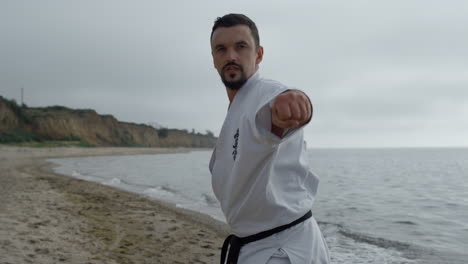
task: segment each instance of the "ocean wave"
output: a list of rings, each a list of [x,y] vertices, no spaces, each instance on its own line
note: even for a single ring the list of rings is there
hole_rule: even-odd
[[[444,204],[449,207],[458,207],[461,205],[453,202],[448,202]]]
[[[121,184],[122,182],[122,180],[118,178],[113,178],[107,181],[102,182],[102,184],[107,185],[117,186]]]
[[[418,225],[418,224],[412,221],[407,220],[403,220],[401,221],[394,221],[393,223],[401,224],[410,225]]]
[[[405,251],[409,249],[412,245],[404,242],[396,241],[380,237],[376,237],[369,234],[362,233],[360,232],[352,231],[345,227],[341,224],[326,222],[321,222],[320,220],[319,225],[323,226],[327,229],[330,229],[330,225],[335,232],[340,234],[345,237],[349,238],[357,242],[364,243],[376,246],[387,249],[392,248],[401,251]]]
[[[322,221],[317,221],[324,235],[330,239],[331,251],[334,251],[335,263],[364,263],[361,261],[365,260],[369,263],[396,263],[439,264],[462,264],[466,263],[466,253],[450,252],[433,248],[393,240],[352,230],[342,224]],[[346,239],[349,239],[355,243],[347,243]],[[353,262],[349,262],[349,258],[353,258]],[[377,258],[381,261],[376,261]],[[379,248],[382,250],[377,250]]]
[[[145,189],[142,193],[151,197],[170,196],[174,196],[177,192],[177,191],[166,186],[156,186],[156,187]]]
[[[82,177],[83,176],[79,171],[73,170],[71,174],[72,177]]]
[[[339,229],[339,233],[344,236],[352,239],[358,242],[365,243],[377,246],[385,249],[392,248],[402,251],[408,250],[410,248],[410,244],[378,237],[374,237],[363,233],[349,231],[344,229]]]
[[[210,194],[204,193],[200,196],[202,196],[204,202],[209,205],[212,206],[214,206],[218,204],[218,202],[216,198],[211,196]]]

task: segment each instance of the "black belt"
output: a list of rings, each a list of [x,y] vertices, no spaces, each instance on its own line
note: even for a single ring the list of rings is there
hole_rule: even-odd
[[[252,242],[266,238],[276,233],[278,233],[296,225],[306,220],[312,216],[312,211],[308,211],[305,215],[298,219],[288,224],[281,226],[265,231],[252,235],[245,237],[238,237],[232,234],[227,237],[224,242],[221,253],[221,264],[225,264],[226,256],[229,246],[229,253],[227,259],[227,264],[237,264],[238,259],[241,247],[245,245]]]

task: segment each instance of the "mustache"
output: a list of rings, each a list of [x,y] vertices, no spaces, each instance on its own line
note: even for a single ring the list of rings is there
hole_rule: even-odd
[[[231,62],[227,63],[227,64],[223,66],[222,70],[224,71],[227,67],[231,66],[235,66],[239,68],[241,70],[243,70],[242,66],[234,62]]]

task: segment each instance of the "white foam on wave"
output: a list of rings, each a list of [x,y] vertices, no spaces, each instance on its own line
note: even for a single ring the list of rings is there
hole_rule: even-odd
[[[336,264],[359,263],[373,263],[392,264],[397,263],[406,264],[417,263],[419,260],[406,258],[404,252],[392,247],[385,247],[381,245],[376,245],[357,240],[351,237],[343,235],[340,231],[343,227],[339,225],[324,223],[319,224],[327,244],[330,249],[330,254],[331,262]],[[384,241],[384,239],[380,240],[377,241]]]
[[[217,199],[213,196],[209,194],[206,193],[202,193],[200,198],[200,202],[205,205],[208,206],[210,206],[219,207],[219,203]]]
[[[74,177],[82,177],[83,175],[78,172],[79,171],[73,170],[71,176]]]
[[[174,196],[174,193],[170,191],[169,192],[166,188],[159,186],[157,186],[157,187],[145,189],[143,192],[143,194],[144,194],[151,197],[156,198],[171,196]]]
[[[110,185],[114,186],[119,185],[121,184],[121,180],[117,178],[112,178],[111,180],[105,181],[101,183],[105,185]]]

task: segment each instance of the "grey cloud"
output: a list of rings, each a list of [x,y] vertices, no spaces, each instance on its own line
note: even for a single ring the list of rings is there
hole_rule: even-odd
[[[306,138],[316,146],[379,146],[383,143],[397,145],[468,145],[460,133],[467,131],[468,80],[468,37],[465,33],[467,23],[468,3],[464,1],[326,1],[242,1],[233,3],[185,1],[183,7],[180,2],[150,1],[129,2],[125,1],[83,1],[75,2],[53,1],[3,1],[0,5],[0,35],[2,42],[0,52],[0,95],[18,99],[20,87],[25,87],[27,103],[32,106],[58,104],[79,108],[92,108],[101,113],[112,114],[121,120],[141,123],[155,121],[167,126],[188,129],[219,131],[228,104],[224,89],[212,64],[209,43],[209,35],[213,21],[218,16],[231,12],[245,13],[253,18],[259,27],[265,56],[260,68],[262,75],[301,89],[309,94],[316,107],[316,115],[306,131]],[[424,135],[414,144],[408,139],[419,133]]]

